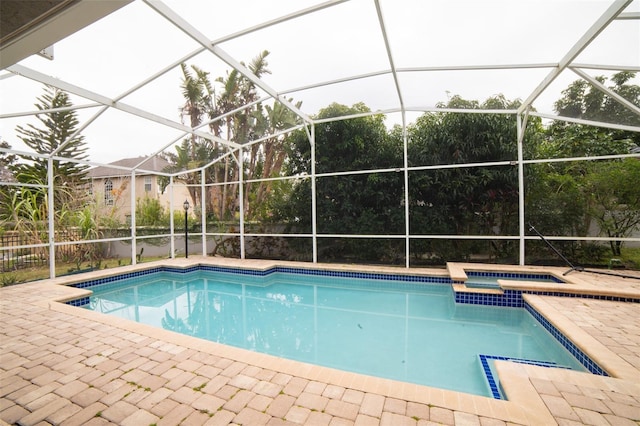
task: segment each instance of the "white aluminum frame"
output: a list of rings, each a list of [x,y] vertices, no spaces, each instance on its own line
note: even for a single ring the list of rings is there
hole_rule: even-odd
[[[640,126],[630,126],[617,123],[606,123],[540,113],[532,110],[532,103],[566,70],[570,70],[639,116],[640,108],[610,90],[584,71],[588,69],[599,70],[640,72],[640,66],[616,66],[608,64],[590,64],[574,63],[575,59],[615,20],[640,20],[640,12],[624,12],[633,0],[613,0],[606,10],[557,62],[540,63],[438,65],[397,68],[380,0],[372,0],[384,46],[388,68],[316,82],[299,87],[277,90],[255,75],[244,65],[221,48],[221,44],[267,28],[343,4],[350,0],[327,1],[258,24],[213,40],[209,39],[189,22],[159,0],[141,0],[144,4],[197,43],[199,47],[152,74],[116,97],[111,98],[50,76],[20,64],[15,63],[5,68],[8,73],[0,75],[0,79],[16,76],[21,76],[65,91],[87,99],[89,103],[66,108],[1,114],[0,120],[60,111],[98,108],[97,112],[88,119],[57,149],[47,155],[41,155],[0,148],[0,152],[24,154],[48,159],[50,167],[54,160],[74,161],[90,165],[104,165],[96,162],[80,161],[57,156],[65,145],[111,108],[180,132],[180,136],[163,145],[152,156],[159,154],[187,135],[193,135],[213,141],[227,147],[228,151],[204,166],[171,174],[153,172],[169,177],[170,205],[170,234],[137,237],[135,229],[135,184],[131,189],[131,235],[127,237],[74,242],[72,244],[117,241],[131,241],[131,264],[137,264],[137,240],[160,237],[170,237],[171,257],[175,257],[174,200],[174,181],[177,176],[187,173],[200,173],[201,181],[199,186],[201,198],[206,206],[206,188],[224,183],[206,184],[205,178],[206,169],[230,155],[240,170],[238,182],[226,182],[238,185],[240,200],[239,233],[222,233],[208,232],[206,228],[206,210],[201,208],[202,237],[202,255],[207,255],[207,236],[240,236],[241,258],[245,258],[245,238],[262,236],[312,238],[312,262],[318,262],[318,238],[380,238],[405,240],[405,267],[409,267],[411,239],[474,239],[519,240],[519,263],[524,264],[526,241],[538,238],[525,235],[524,195],[524,166],[533,163],[622,158],[640,158],[640,154],[555,159],[525,160],[523,153],[524,134],[529,116],[628,131],[640,132]],[[487,167],[504,165],[518,166],[519,204],[519,234],[514,236],[444,235],[416,235],[411,233],[409,217],[409,171],[464,167]],[[203,123],[194,128],[122,102],[124,98],[178,67],[186,61],[207,51],[240,73],[266,94],[261,99]],[[408,159],[407,112],[514,114],[517,128],[517,160],[455,165],[430,165],[409,167]],[[402,172],[404,180],[404,205],[405,225],[403,234],[385,235],[317,234],[317,217],[316,180],[321,177],[390,172]],[[409,73],[416,73],[499,70],[514,70],[518,69],[549,69],[548,74],[527,97],[517,110],[456,109],[433,106],[406,106],[399,76]],[[315,166],[315,140],[316,124],[381,114],[400,113],[403,130],[403,165],[397,168],[317,173]],[[244,183],[288,179],[310,179],[312,192],[311,211],[313,232],[298,234],[258,234],[245,232]],[[286,95],[385,75],[391,75],[399,106],[384,110],[327,119],[315,119],[287,100]],[[247,180],[243,177],[243,152],[251,146],[268,138],[283,135],[301,128],[305,129],[311,148],[311,170],[309,175]],[[225,140],[206,131],[206,125],[259,103],[268,101],[279,102],[299,117],[301,123],[266,137],[241,143]],[[47,244],[26,245],[19,248],[48,247],[51,254],[55,252],[55,247],[71,243],[55,241],[55,224],[53,218],[53,168],[49,167],[47,185],[21,185],[27,187],[46,187],[48,192],[49,222],[49,240]],[[618,238],[547,236],[549,240],[611,241],[640,242],[640,238]],[[131,168],[112,166],[129,172],[133,183],[137,173],[147,172],[143,167],[147,159]],[[50,277],[55,277],[55,256],[50,255],[49,268]],[[0,182],[0,185],[19,186],[14,182]],[[9,248],[0,247],[0,252]]]

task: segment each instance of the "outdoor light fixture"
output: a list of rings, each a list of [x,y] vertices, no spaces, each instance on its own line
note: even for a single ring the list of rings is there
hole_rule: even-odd
[[[185,258],[188,258],[188,211],[190,206],[188,200],[184,200],[183,206],[185,213],[185,219],[184,223],[186,225],[184,226],[185,232]]]

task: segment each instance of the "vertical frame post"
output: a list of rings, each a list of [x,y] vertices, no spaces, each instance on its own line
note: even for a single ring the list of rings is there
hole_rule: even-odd
[[[169,223],[171,237],[170,242],[170,258],[175,259],[175,237],[174,214],[174,201],[173,174],[169,178],[169,193],[170,197],[169,201],[170,225]]]
[[[244,153],[241,147],[238,152],[238,159],[237,159],[239,171],[239,196],[239,216],[240,238],[240,245],[241,259],[245,259],[246,255],[245,250],[245,234],[244,223],[245,225],[244,216],[245,212],[244,203],[244,164],[243,157]]]
[[[409,193],[408,163],[408,141],[406,121],[406,114],[404,110],[402,112],[403,140],[403,162],[404,184],[405,214],[405,267],[410,268],[410,224]]]
[[[48,197],[47,204],[48,231],[49,237],[48,241],[49,243],[49,275],[52,280],[56,276],[55,267],[55,234],[54,189],[54,176],[53,157],[48,157],[47,184]]]
[[[516,114],[517,134],[517,154],[518,176],[518,203],[519,225],[519,265],[525,265],[525,209],[524,166],[523,143],[529,109],[527,109],[523,118],[521,114]]]
[[[131,207],[130,205],[131,217],[131,240],[132,238],[131,247],[131,261],[132,265],[137,265],[137,251],[136,228],[136,216],[135,212],[136,208],[136,189],[135,170],[131,170],[131,184],[130,199]]]
[[[316,150],[315,135],[315,124],[311,125],[310,133],[308,132],[310,144],[311,185],[312,212],[312,259],[313,263],[318,263],[317,235],[317,209],[316,186],[316,155],[315,148]]]
[[[202,250],[202,256],[206,256],[207,252],[206,229],[206,213],[207,215],[206,206],[207,206],[206,199],[206,189],[205,185],[206,181],[206,173],[204,168],[201,172],[202,173],[201,178],[201,228]]]

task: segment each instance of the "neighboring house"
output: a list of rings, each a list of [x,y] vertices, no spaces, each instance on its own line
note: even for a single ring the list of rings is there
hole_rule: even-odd
[[[131,213],[131,171],[116,167],[116,166],[132,168],[144,161],[148,157],[125,158],[103,166],[99,166],[89,169],[87,175],[91,182],[91,191],[105,215],[110,213],[114,218],[122,221],[129,220]],[[142,165],[135,175],[135,195],[136,199],[148,197],[158,199],[163,207],[168,210],[171,196],[168,186],[163,193],[159,181],[160,176],[154,172],[161,172],[169,163],[164,159],[157,157],[153,157]],[[173,192],[174,198],[174,210],[182,210],[182,206],[185,199],[191,201],[187,188],[184,184],[174,182]]]

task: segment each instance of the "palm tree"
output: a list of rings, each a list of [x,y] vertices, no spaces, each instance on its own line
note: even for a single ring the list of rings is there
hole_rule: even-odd
[[[285,147],[289,135],[280,135],[269,138],[260,144],[253,144],[251,151],[248,170],[250,178],[260,178],[264,179],[279,176],[287,154]],[[293,112],[281,103],[277,102],[272,106],[265,105],[266,114],[260,114],[255,132],[262,136],[272,135],[278,132],[292,128],[298,123],[299,119]],[[265,181],[259,183],[252,197],[253,205],[260,206],[266,199],[272,187],[272,182]],[[256,213],[249,202],[249,197],[251,193],[251,184],[247,183],[245,194],[245,203],[247,207],[247,215],[251,217]],[[297,102],[296,107],[300,107],[303,102]],[[292,102],[292,98],[287,100]]]
[[[216,109],[212,111],[214,116],[222,116],[258,100],[258,94],[254,83],[236,70],[231,70],[225,80],[221,77],[216,80],[223,85],[224,89],[216,101]],[[253,131],[256,124],[256,114],[261,110],[259,105],[246,108],[226,117],[223,121],[216,126],[224,126],[226,133],[226,139],[241,144],[248,142],[254,136]],[[238,184],[222,185],[222,190],[218,190],[218,217],[232,217],[238,205]],[[266,59],[270,51],[264,50],[255,57],[247,67],[257,78],[270,73]],[[223,168],[219,168],[216,172],[216,181],[221,182],[238,181],[238,167],[231,167],[232,159],[227,155]],[[250,153],[249,165],[251,163],[251,159],[255,154],[256,146]],[[241,157],[237,161],[244,161]],[[216,128],[220,132],[220,127]]]
[[[209,129],[214,135],[239,144],[246,144],[251,141],[294,126],[297,122],[297,116],[278,102],[263,107],[259,101],[259,94],[255,84],[236,70],[229,71],[225,77],[219,77],[214,81],[221,85],[220,94],[216,94],[210,81],[208,73],[195,66],[188,67],[182,63],[181,68],[184,77],[181,88],[186,103],[180,109],[183,122],[187,121],[192,128],[201,126],[206,116],[209,120]],[[216,182],[223,185],[209,187],[208,210],[221,220],[233,218],[240,202],[238,195],[239,168],[234,166],[233,161],[245,161],[245,179],[273,177],[279,174],[286,157],[283,147],[287,137],[280,136],[268,139],[261,143],[252,144],[243,155],[226,155],[222,161],[215,163],[207,170],[206,183]],[[167,154],[167,158],[173,165],[166,171],[175,172],[200,167],[228,153],[229,147],[192,135],[177,146],[175,154]],[[254,191],[250,184],[246,186],[244,202],[247,207],[250,197],[258,205],[266,198],[271,184],[263,181]],[[268,51],[264,50],[254,57],[247,67],[258,78],[269,73],[267,60]],[[185,184],[200,184],[200,175],[194,173],[179,177]],[[195,206],[201,204],[199,192],[196,187],[190,187],[189,191]],[[246,214],[253,215],[249,207]]]
[[[213,107],[212,103],[215,98],[213,90],[208,77],[209,73],[204,71],[194,65],[191,67],[193,74],[183,62],[181,69],[184,77],[181,88],[186,103],[179,109],[183,124],[187,118],[191,128],[196,128],[202,124],[202,120]],[[176,147],[177,154],[166,154],[172,165],[166,171],[173,172],[197,168],[211,161],[211,142],[192,134],[190,138],[184,139],[181,145]],[[188,173],[177,178],[188,185],[200,184],[200,175],[196,173]],[[189,186],[188,190],[194,206],[201,205],[200,194],[196,187]]]

